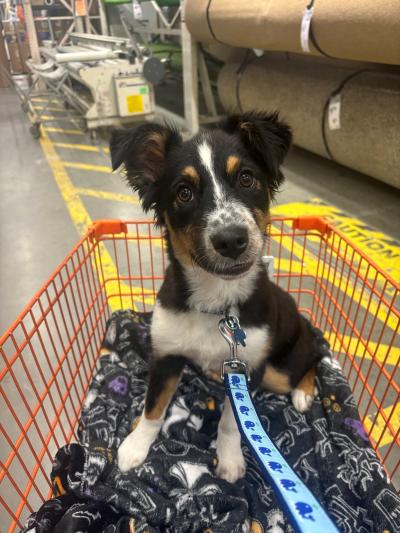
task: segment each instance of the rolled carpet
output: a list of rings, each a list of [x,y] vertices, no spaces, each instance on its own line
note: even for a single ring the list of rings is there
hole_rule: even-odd
[[[186,0],[185,19],[188,27],[195,39],[201,42],[219,42],[238,47],[253,48],[274,51],[303,52],[300,37],[300,32],[303,15],[307,6],[312,4],[313,12],[310,33],[311,42],[309,43],[310,53],[314,55],[325,55],[337,58],[392,64],[400,64],[400,5],[398,0],[253,0],[249,1],[237,0]]]
[[[394,70],[387,72],[358,69],[354,70],[329,64],[332,62],[313,61],[301,56],[287,58],[282,54],[267,54],[259,59],[252,57],[248,64],[229,62],[221,69],[218,81],[219,96],[225,109],[229,111],[280,110],[282,116],[293,128],[295,144],[325,157],[330,157],[339,163],[379,179],[400,189],[400,74]],[[330,110],[328,104],[331,94],[340,93],[340,107],[338,129],[330,129],[333,123],[328,120]]]

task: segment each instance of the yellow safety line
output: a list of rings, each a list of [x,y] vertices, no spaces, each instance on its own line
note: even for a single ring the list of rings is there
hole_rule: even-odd
[[[77,192],[81,195],[86,196],[102,199],[126,203],[130,203],[136,205],[140,203],[138,197],[133,195],[128,195],[106,191],[87,188],[76,188]]]
[[[379,447],[389,444],[393,441],[393,437],[382,414],[379,413],[376,418],[376,413],[365,418],[364,423],[367,432],[369,432],[374,421],[375,421],[370,437],[376,442],[379,442]],[[400,404],[398,401],[394,406],[391,405],[383,409],[387,419],[390,417],[391,426],[396,430],[400,425]],[[384,434],[381,440],[380,438],[383,431]]]
[[[376,316],[394,330],[398,327],[398,319],[393,315],[388,316],[388,311],[386,305],[380,305],[376,299],[369,299],[368,294],[361,290],[351,282],[347,283],[346,277],[342,277],[335,275],[333,265],[329,269],[329,265],[324,265],[323,271],[325,280],[345,293],[355,301],[354,308],[360,304],[360,308],[367,309],[372,316]],[[311,275],[315,275],[318,270],[319,262],[315,255],[304,249],[298,242],[294,242],[292,237],[283,237],[277,239],[280,240],[281,246],[291,253],[298,259],[304,258],[303,265],[303,273]],[[294,207],[300,205],[295,203],[291,210],[292,203],[274,207],[274,214],[297,216]],[[319,269],[322,275],[322,264]],[[309,209],[308,214],[312,214]]]
[[[88,171],[92,171],[110,174],[112,171],[111,167],[110,167],[103,165],[98,165],[81,163],[73,162],[63,162],[64,166],[68,168],[70,168]]]
[[[53,145],[59,148],[65,148],[77,150],[95,152],[99,152],[99,148],[95,146],[84,144],[73,143],[53,142]]]
[[[371,359],[371,355],[365,350],[364,346],[368,345],[369,349],[375,354],[374,359],[382,363],[386,360],[386,364],[397,365],[400,359],[400,348],[391,347],[388,357],[389,346],[381,343],[377,346],[377,343],[370,341],[358,342],[357,338],[347,335],[343,335],[343,346],[347,348],[348,353],[360,357],[367,359]],[[306,274],[312,274],[311,270],[304,262],[303,266],[300,261],[293,259],[292,260],[281,257],[279,261],[279,273],[290,273],[295,276],[299,276],[301,273]],[[330,342],[332,350],[335,352],[343,353],[340,340],[332,333],[331,335],[327,334],[325,336]],[[278,265],[276,258],[275,273],[278,274]]]
[[[73,129],[66,129],[58,127],[52,127],[42,126],[42,130],[43,129],[48,132],[53,133],[62,133],[70,135],[85,135],[84,131]]]
[[[128,203],[139,206],[140,202],[137,196],[132,195],[127,195],[118,193],[114,193],[106,191],[87,188],[79,188],[79,187],[75,190],[82,196],[98,198],[103,200],[116,201],[124,203]],[[165,244],[162,238],[152,238],[151,240],[152,246],[164,247]]]
[[[80,235],[83,235],[92,223],[92,221],[77,193],[65,169],[65,165],[59,157],[52,143],[48,137],[45,130],[43,131],[40,141],[48,162],[53,172],[57,184],[69,211],[71,217]]]
[[[40,142],[43,150],[65,203],[68,209],[71,218],[79,234],[83,235],[91,225],[92,221],[84,205],[70,179],[65,169],[65,165],[59,157],[45,130],[43,130]],[[130,295],[131,290],[128,285],[117,281],[107,281],[107,291],[111,294],[119,294],[123,291],[127,296],[122,298],[122,307],[127,308],[132,307],[132,300],[142,301],[140,294],[142,290],[136,287],[132,287],[133,298]],[[102,269],[104,276],[103,280],[118,279],[118,273],[110,254],[104,244],[100,243],[98,248],[101,259]],[[116,310],[121,308],[121,298],[118,296],[109,299],[109,304],[112,310]],[[145,298],[145,303],[154,304],[154,299],[150,290],[144,289],[144,293],[151,295]]]
[[[351,217],[334,206],[326,205],[318,198],[314,198],[308,203],[293,203],[275,206],[273,210],[274,214],[288,216],[314,215],[318,216],[322,216],[340,230],[369,257],[374,261],[385,271],[395,279],[400,279],[400,245],[387,235],[374,229],[369,227],[359,219]]]
[[[365,349],[366,344],[370,351],[374,353],[374,360],[375,360],[386,365],[398,366],[400,359],[400,348],[380,343],[379,346],[376,342],[363,340],[363,342],[359,341],[357,337],[348,335],[341,336],[342,340],[341,340],[333,333],[330,335],[325,333],[325,337],[330,341],[330,345],[333,352],[342,353],[344,352],[343,347],[345,347],[347,352],[352,355],[369,360],[373,358],[371,356]]]

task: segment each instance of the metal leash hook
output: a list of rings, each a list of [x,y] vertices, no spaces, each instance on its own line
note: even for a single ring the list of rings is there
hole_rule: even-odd
[[[246,332],[241,328],[239,320],[237,317],[228,315],[219,321],[219,331],[228,343],[230,351],[230,358],[222,362],[221,369],[221,379],[224,379],[225,373],[233,372],[236,373],[244,373],[250,382],[250,378],[248,370],[247,363],[239,358],[237,354],[237,347],[240,343],[244,348],[246,345]]]

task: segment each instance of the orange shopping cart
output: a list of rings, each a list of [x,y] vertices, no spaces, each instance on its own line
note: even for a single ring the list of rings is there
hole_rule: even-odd
[[[1,412],[0,516],[1,530],[12,532],[22,527],[25,520],[51,493],[50,470],[54,455],[61,446],[75,438],[82,403],[94,372],[107,320],[114,310],[127,308],[150,312],[167,263],[162,234],[149,222],[124,222],[116,220],[96,221],[0,340],[1,362],[0,374]],[[351,386],[364,426],[372,445],[398,490],[400,486],[399,370],[400,286],[359,250],[340,232],[319,217],[272,218],[266,254],[274,256],[274,280],[293,295],[301,312],[323,331]]]

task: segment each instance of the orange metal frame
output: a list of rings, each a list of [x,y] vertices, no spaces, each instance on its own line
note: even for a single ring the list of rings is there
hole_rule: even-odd
[[[113,309],[129,307],[149,312],[162,281],[167,261],[160,232],[154,229],[152,222],[124,222],[117,220],[96,221],[0,340],[0,394],[4,404],[0,425],[1,460],[0,465],[0,522],[10,532],[22,527],[23,522],[51,493],[49,474],[53,457],[58,448],[75,437],[81,406],[94,372],[107,321]],[[319,217],[272,218],[266,252],[275,257],[275,281],[293,296],[301,312],[323,331],[350,384],[371,443],[395,483],[399,488],[400,452],[400,430],[398,421],[399,373],[400,286],[359,250],[339,231]]]

